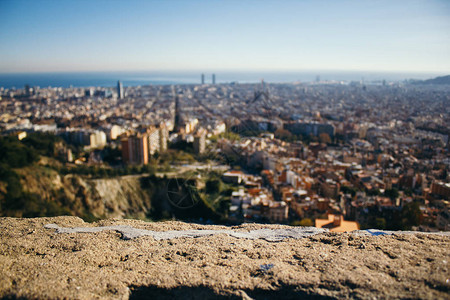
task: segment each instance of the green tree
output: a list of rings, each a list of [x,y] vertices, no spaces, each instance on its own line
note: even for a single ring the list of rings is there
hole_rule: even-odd
[[[221,181],[217,179],[211,179],[213,180],[208,180],[205,187],[206,193],[211,194],[215,194],[220,192],[221,190]]]
[[[375,228],[378,229],[386,229],[386,223],[387,225],[385,218],[376,218],[375,221]]]
[[[159,160],[157,159],[161,156],[160,155],[158,151],[155,151],[154,155],[153,153],[153,157],[155,160]]]
[[[357,191],[357,189],[353,187],[346,186],[342,186],[340,190],[345,194],[351,194],[352,198],[353,197],[356,195]]]
[[[111,165],[113,165],[117,164],[121,161],[122,155],[121,151],[116,147],[117,148],[113,148],[109,146],[106,146],[102,151],[102,157],[103,161]]]
[[[0,137],[0,163],[3,163],[13,168],[17,168],[24,167],[38,160],[38,156],[32,148],[28,147],[13,137]]]
[[[300,222],[300,226],[314,226],[314,221],[312,219],[308,218],[303,218]]]
[[[321,133],[319,136],[319,141],[322,143],[329,144],[331,143],[331,139],[329,135],[326,133]]]
[[[397,197],[398,199],[399,193],[398,189],[394,188],[391,189],[386,189],[384,193],[387,198],[388,196],[391,200],[395,200]]]
[[[422,214],[420,210],[420,206],[419,202],[415,202],[407,203],[403,206],[401,214],[403,230],[407,230],[411,229],[412,226],[416,226],[420,225],[422,217]]]
[[[156,173],[156,166],[153,164],[147,164],[142,167],[142,172],[145,173],[150,173],[148,174],[152,175]]]
[[[275,137],[279,139],[287,141],[291,141],[293,137],[292,133],[286,129],[280,128],[274,132]]]
[[[62,143],[62,139],[59,137],[52,134],[36,132],[28,135],[22,142],[26,145],[30,147],[35,149],[39,154],[51,157],[55,157],[56,147],[56,143]]]
[[[294,226],[303,226],[307,227],[314,226],[314,221],[312,219],[308,218],[302,218],[304,219],[294,221],[289,225]]]

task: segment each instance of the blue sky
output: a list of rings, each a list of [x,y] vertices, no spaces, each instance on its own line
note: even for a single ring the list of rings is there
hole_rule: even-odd
[[[338,70],[396,71],[450,73],[450,1],[417,0],[323,1],[253,1],[249,0],[233,1],[191,1],[185,0],[147,1],[57,0],[45,1],[0,0],[0,72],[83,71],[160,70],[262,70],[267,71]]]

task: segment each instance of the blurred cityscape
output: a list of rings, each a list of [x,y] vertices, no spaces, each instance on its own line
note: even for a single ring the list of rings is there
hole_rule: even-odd
[[[74,175],[97,179],[137,175],[153,188],[146,218],[155,219],[175,218],[220,223],[264,222],[323,227],[335,231],[348,231],[360,228],[409,229],[427,231],[450,230],[450,143],[450,86],[437,81],[410,82],[353,82],[321,81],[278,84],[271,83],[243,84],[238,83],[216,84],[215,74],[207,84],[202,73],[198,85],[151,85],[126,87],[119,81],[115,87],[67,88],[26,86],[21,89],[1,89],[0,111],[1,147],[0,201],[2,215],[33,216],[42,214],[42,209],[24,211],[32,204],[53,206],[43,214],[71,213],[79,214],[73,203],[78,195],[71,196],[62,189],[61,194],[33,192],[19,170],[34,164],[50,169],[65,178]],[[100,197],[81,204],[88,210]],[[14,182],[21,182],[18,191],[13,190]],[[111,216],[105,211],[94,217]],[[155,210],[159,203],[164,202],[163,208]]]

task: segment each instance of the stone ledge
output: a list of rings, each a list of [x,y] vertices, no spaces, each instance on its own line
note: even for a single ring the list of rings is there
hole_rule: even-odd
[[[374,230],[340,234],[289,226],[249,224],[234,227],[210,226],[177,222],[152,223],[133,220],[105,220],[91,224],[74,217],[26,219],[0,218],[0,298],[68,298],[87,299],[98,298],[107,299],[174,298],[272,298],[276,297],[289,298],[399,298],[448,299],[450,285],[448,268],[450,239],[449,233],[431,234],[408,232],[383,232]]]

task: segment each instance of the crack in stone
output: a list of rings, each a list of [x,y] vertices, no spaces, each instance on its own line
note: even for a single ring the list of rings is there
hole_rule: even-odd
[[[157,240],[163,240],[181,238],[185,237],[194,238],[222,234],[226,234],[235,238],[250,239],[262,239],[271,242],[279,242],[288,238],[299,239],[330,231],[326,229],[311,227],[295,227],[284,229],[264,229],[252,230],[247,232],[243,231],[225,230],[189,230],[155,231],[135,228],[130,226],[124,225],[93,227],[60,227],[55,224],[47,224],[43,226],[48,229],[55,229],[57,233],[94,233],[109,230],[115,231],[122,234],[122,239],[127,240],[138,238],[144,236],[150,236]],[[427,232],[403,231],[391,231],[372,229],[354,231],[349,233],[356,235],[380,236],[398,234],[434,234],[450,236],[450,232],[435,232],[431,233]]]
[[[435,235],[450,236],[450,232],[431,232],[411,231],[393,231],[387,230],[371,229],[368,229],[364,230],[360,230],[352,231],[351,233],[355,235],[360,235],[381,236],[386,235],[405,234],[416,234]]]
[[[109,230],[115,231],[122,234],[122,238],[126,240],[138,238],[144,236],[150,236],[157,240],[163,240],[187,237],[194,238],[222,234],[226,234],[236,238],[251,239],[263,239],[270,242],[278,242],[288,238],[299,239],[318,234],[328,232],[328,230],[314,227],[298,227],[283,229],[264,229],[252,230],[248,232],[228,230],[196,230],[164,231],[154,231],[134,228],[130,226],[123,225],[94,227],[60,227],[55,224],[48,224],[43,227],[50,229],[55,229],[57,233],[94,233]]]

